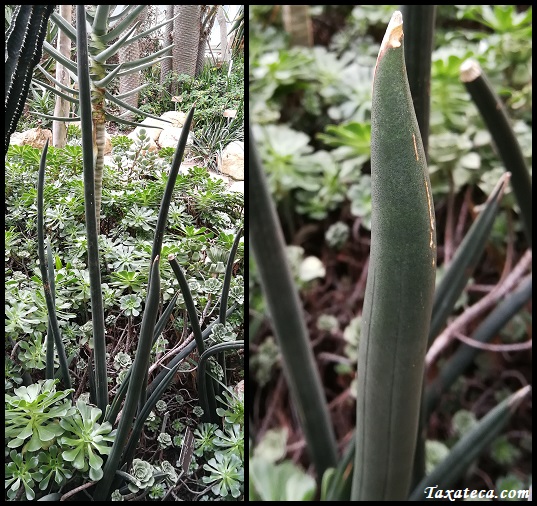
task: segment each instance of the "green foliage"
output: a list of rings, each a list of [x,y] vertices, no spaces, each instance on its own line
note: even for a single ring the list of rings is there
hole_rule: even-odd
[[[160,449],[165,449],[171,446],[172,446],[172,438],[169,434],[165,433],[162,433],[157,436],[157,440]]]
[[[492,444],[490,455],[497,464],[511,468],[520,457],[521,453],[520,449],[508,441],[508,439],[505,435],[497,438]]]
[[[146,289],[155,227],[174,149],[163,150],[158,155],[148,152],[148,136],[143,131],[134,142],[125,138],[111,138],[114,149],[112,162],[105,168],[102,225],[99,246],[101,251],[100,274],[107,335],[116,348],[106,353],[112,391],[124,381],[134,346],[131,330],[139,328]],[[54,246],[54,275],[57,317],[72,368],[77,371],[78,380],[88,381],[86,373],[96,353],[98,327],[89,320],[95,311],[90,297],[89,270],[95,263],[88,260],[88,238],[85,231],[84,186],[81,176],[82,158],[79,127],[68,125],[68,147],[48,150],[44,198],[45,234]],[[27,369],[26,376],[42,377],[46,349],[43,342],[48,322],[40,269],[35,260],[36,174],[41,152],[34,148],[13,146],[6,159],[6,204],[8,208],[6,234],[6,333],[12,359],[6,362],[6,391],[16,397],[22,378],[21,364]],[[10,468],[18,467],[23,480],[14,477],[8,497],[21,496],[23,482],[29,499],[35,499],[39,480],[41,490],[78,485],[88,480],[98,480],[102,477],[103,455],[108,455],[114,438],[111,423],[100,420],[104,413],[87,403],[89,394],[83,392],[72,412],[59,412],[59,407],[46,405],[42,414],[35,406],[26,406],[27,412],[37,409],[36,428],[20,425],[26,415],[15,415],[9,426],[12,431],[6,442],[23,447],[24,461],[12,456]],[[207,317],[218,311],[223,276],[204,261],[210,248],[222,250],[226,244],[226,235],[242,227],[244,202],[242,195],[228,194],[226,184],[210,179],[205,167],[195,167],[185,174],[180,174],[173,190],[169,224],[164,234],[163,260],[171,253],[184,265],[197,314],[205,327]],[[240,109],[244,99],[243,62],[236,58],[228,74],[228,64],[218,68],[207,67],[199,80],[181,79],[182,108],[197,102],[199,137],[206,145],[206,155],[211,157],[233,138],[242,138],[242,110],[235,122],[220,121],[224,109]],[[178,476],[172,466],[162,459],[162,452],[173,457],[170,435],[164,433],[156,438],[162,451],[151,474],[166,474],[165,482],[150,484],[136,477],[137,492],[147,490],[152,499],[162,498],[168,487],[175,486]],[[186,337],[188,327],[182,296],[173,310],[172,320],[181,323],[181,328],[170,324],[164,327],[151,352],[152,360]],[[45,127],[51,122],[31,117],[34,112],[51,113],[53,106],[50,91],[36,87],[32,100],[27,101],[30,121]],[[244,247],[241,243],[231,283],[230,302],[244,302],[240,261],[244,256]],[[162,299],[166,302],[177,293],[177,282],[168,264],[162,260]],[[228,318],[225,335],[237,337],[242,333],[243,316],[238,314]],[[162,401],[154,409],[177,413],[178,405]],[[213,287],[221,287],[219,292],[209,294],[202,289],[207,279],[214,279]],[[189,401],[182,406],[194,417],[201,415],[191,404],[194,398],[189,391]],[[149,112],[159,114],[157,101],[147,101],[143,107]],[[156,417],[149,423],[155,430],[161,426],[161,420]],[[6,399],[6,417],[15,410]],[[39,474],[33,475],[36,455],[39,459]],[[162,112],[176,106],[169,99]],[[48,411],[59,414],[48,420]],[[99,6],[102,15],[108,6]],[[189,474],[189,481],[199,477]]]
[[[308,136],[283,125],[268,125],[254,129],[254,136],[260,148],[261,158],[269,170],[268,178],[272,194],[277,203],[282,202],[296,192],[297,206],[306,214],[315,219],[321,219],[327,216],[327,212],[333,209],[344,200],[345,189],[339,178],[340,169],[331,155],[325,151],[314,151],[310,145]]]
[[[7,363],[6,386],[9,393],[22,382],[19,363],[23,363],[34,374],[43,363],[45,350],[43,339],[46,332],[47,316],[41,281],[35,261],[35,211],[31,210],[35,203],[35,173],[39,150],[27,146],[11,146],[6,165],[7,204],[9,208],[7,231],[6,265],[13,266],[6,280],[6,335],[19,343],[13,361]],[[144,178],[148,167],[143,168],[132,181],[124,182],[118,168],[107,167],[109,184],[106,191],[103,223],[109,234],[100,236],[100,245],[103,256],[102,284],[105,307],[110,311],[106,321],[112,335],[120,329],[127,317],[131,317],[134,325],[139,325],[148,272],[147,267],[151,251],[151,231],[143,228],[155,213],[167,178],[163,173],[156,180]],[[83,189],[80,177],[80,147],[69,146],[64,150],[51,150],[50,180],[45,187],[45,197],[53,202],[46,224],[57,246],[55,261],[56,307],[64,341],[68,343],[68,355],[75,354],[82,373],[88,363],[80,356],[80,346],[92,345],[92,325],[84,325],[87,321],[85,314],[90,303],[83,207]],[[242,197],[224,194],[225,186],[214,184],[205,170],[194,168],[187,174],[178,176],[171,214],[171,225],[164,237],[163,256],[173,253],[184,262],[189,284],[200,316],[203,310],[210,311],[218,304],[223,276],[213,278],[212,262],[203,263],[210,247],[221,252],[225,263],[229,250],[229,242],[221,224],[231,230],[242,222]],[[83,469],[76,469],[75,464],[81,462],[81,450],[72,461],[65,458],[65,453],[81,447],[58,443],[60,434],[77,441],[80,436],[64,433],[65,429],[57,425],[59,435],[45,444],[53,443],[59,448],[55,462],[51,461],[48,483],[58,485],[57,479],[70,473],[77,479],[90,472],[94,476],[102,471],[98,450],[93,449],[91,462],[86,448]],[[111,378],[113,384],[122,383],[130,354],[122,351],[114,356]],[[179,289],[170,267],[163,263],[162,272],[165,301]],[[241,275],[232,279],[231,301],[240,301],[244,295]],[[238,336],[242,331],[242,317],[228,320],[226,328],[229,335]],[[148,432],[160,430],[162,419],[156,417],[148,421]],[[161,347],[175,331],[171,327],[164,331],[168,337],[157,340]],[[149,220],[135,223],[133,219],[140,211]],[[183,317],[179,300],[175,312],[178,322]],[[238,250],[237,261],[244,257],[242,242]],[[55,418],[43,419],[45,426]],[[43,451],[44,456],[53,459],[48,451]],[[163,451],[170,451],[169,440]],[[192,415],[200,417],[195,407]],[[195,472],[189,479],[197,480]],[[198,201],[204,206],[198,211]]]
[[[224,449],[220,452],[224,454],[236,454],[240,456],[242,461],[244,454],[244,434],[243,429],[239,423],[231,425],[228,425],[224,432],[220,429],[216,430],[215,435],[215,445],[218,447]]]
[[[228,77],[229,64],[223,64],[220,68],[206,64],[200,76],[192,78],[186,75],[175,75],[171,71],[162,87],[159,81],[159,77],[149,72],[145,72],[145,81],[150,85],[140,92],[139,106],[140,110],[150,112],[155,115],[159,115],[169,110],[176,110],[177,103],[172,101],[172,96],[164,90],[166,86],[170,82],[179,84],[179,102],[181,110],[189,110],[195,102],[198,113],[194,130],[195,135],[202,128],[211,124],[216,118],[220,118],[225,109],[238,109],[244,98],[244,87],[243,60],[235,59],[232,64],[232,70]]]
[[[11,461],[6,466],[6,477],[5,488],[10,487],[7,493],[8,499],[14,500],[21,485],[23,485],[27,500],[34,500],[35,494],[33,489],[35,482],[39,482],[41,478],[41,474],[37,472],[38,464],[38,458],[35,456],[29,459],[24,459],[22,455],[15,450],[11,450],[9,456]]]
[[[459,410],[453,415],[452,422],[452,427],[455,434],[459,437],[461,437],[477,425],[477,419],[474,413],[470,411],[464,410]]]
[[[318,327],[316,328],[322,331],[333,332],[337,331],[339,327],[339,322],[335,316],[326,314],[323,314],[318,317],[316,325]]]
[[[214,434],[218,427],[214,424],[208,423],[201,423],[197,428],[194,433],[195,437],[195,449],[194,454],[198,456],[202,456],[206,453],[209,453],[215,450],[214,443]]]
[[[220,497],[237,498],[243,494],[244,431],[244,401],[243,396],[227,388],[223,392],[223,397],[217,396],[217,400],[225,405],[225,408],[217,408],[217,414],[224,419],[223,429],[214,423],[199,423],[194,432],[194,455],[200,457],[205,462],[201,468],[209,473],[202,476],[203,482],[209,484],[212,493],[216,500]],[[198,409],[196,415],[200,417],[203,413]],[[208,496],[206,500],[211,500]]]
[[[339,277],[346,265],[354,266],[356,250],[370,237],[359,232],[358,226],[367,231],[371,229],[371,189],[368,164],[370,136],[371,80],[379,44],[386,21],[398,6],[355,6],[343,22],[345,28],[334,35],[328,49],[289,47],[287,34],[282,30],[280,12],[273,6],[250,6],[250,109],[254,136],[287,243],[304,245],[325,261],[328,273],[326,285],[333,283],[343,291],[348,280],[346,271]],[[432,62],[429,167],[435,203],[443,224],[446,196],[461,198],[466,190],[471,202],[476,195],[489,194],[504,170],[481,118],[460,81],[460,64],[471,56],[479,61],[506,105],[527,162],[531,167],[532,152],[527,136],[531,131],[531,34],[532,6],[438,6],[435,45]],[[257,266],[250,260],[251,355],[250,364],[260,391],[270,381],[278,354],[271,335],[259,342],[255,333],[267,314],[260,292]],[[495,252],[504,253],[511,228],[512,210],[519,211],[512,194],[507,191],[490,242]],[[459,438],[475,424],[471,411],[460,410],[461,391],[454,402],[453,433]],[[515,343],[528,333],[532,321],[518,316],[511,323],[506,338]],[[360,322],[359,317],[346,329],[347,341],[344,354],[356,359]],[[518,454],[505,441],[498,441],[495,462],[513,466]],[[304,298],[309,316],[317,316],[329,299],[316,306],[320,290],[310,290]],[[266,482],[267,496],[262,500],[283,500],[272,495],[285,488],[274,473]],[[356,218],[352,237],[361,237],[347,248],[349,212]],[[477,372],[480,382],[499,366],[496,359],[485,372],[480,361]],[[301,256],[295,249],[289,258],[297,281]],[[330,321],[312,318],[318,323],[316,336],[333,328]],[[327,231],[325,237],[328,246],[335,249],[346,248],[340,254],[319,245],[319,230]],[[476,294],[462,293],[456,309],[464,309]],[[312,16],[329,13],[332,6],[316,6],[311,9]],[[443,442],[431,442],[441,448],[437,462],[450,451]],[[256,487],[252,485],[250,500],[260,500]],[[262,482],[269,472],[264,466],[259,474]],[[514,230],[519,232],[520,224],[515,219]],[[428,472],[435,465],[428,463]]]
[[[249,475],[250,483],[250,500],[279,501],[305,501],[312,500],[314,496],[316,488],[314,479],[303,471],[291,461],[284,461],[280,464],[276,464],[258,457],[254,457],[250,459]]]
[[[69,463],[63,458],[62,453],[56,445],[53,445],[48,448],[46,452],[39,452],[38,458],[39,464],[39,471],[42,476],[39,486],[40,490],[44,490],[53,482],[58,486],[64,486],[67,480],[73,476],[73,472]]]
[[[340,249],[344,245],[347,240],[349,236],[350,232],[348,225],[343,222],[339,221],[329,226],[325,234],[326,243],[331,247],[336,249]]]
[[[23,381],[21,375],[21,369],[9,356],[5,356],[5,390],[7,391],[13,389],[16,385],[20,385]]]
[[[102,413],[98,408],[90,406],[79,399],[76,404],[76,412],[60,420],[60,426],[70,434],[62,436],[59,440],[60,444],[71,449],[63,452],[63,459],[73,463],[74,468],[83,472],[89,471],[90,480],[99,481],[103,475],[102,469],[103,460],[97,453],[105,455],[110,454],[110,447],[106,444],[114,441],[115,432],[109,422],[97,423]]]
[[[134,459],[132,465],[130,472],[131,476],[134,477],[134,483],[130,482],[128,486],[131,492],[137,492],[141,489],[145,489],[152,486],[155,482],[154,475],[154,467],[148,462],[141,459]]]
[[[155,432],[157,430],[161,423],[161,418],[156,415],[152,410],[145,421],[145,425],[151,432]]]
[[[217,412],[218,416],[223,417],[226,426],[236,426],[234,425],[244,426],[244,400],[243,396],[235,393],[229,389],[225,389],[222,394],[223,399],[219,396],[216,397],[220,402],[226,406],[226,408],[217,408]]]
[[[27,442],[25,449],[31,452],[50,446],[54,438],[64,433],[64,429],[57,419],[71,415],[75,411],[65,399],[73,390],[56,391],[57,380],[42,380],[37,383],[27,386],[23,386],[14,390],[14,395],[6,395],[6,437],[10,440],[7,444],[8,448],[18,448]]]
[[[234,454],[230,454],[216,453],[214,458],[210,459],[207,464],[202,465],[204,469],[210,472],[209,476],[203,476],[203,482],[211,485],[211,490],[215,496],[219,496],[226,498],[230,493],[233,498],[238,498],[242,492],[242,484],[244,480],[243,462]]]
[[[131,295],[126,295],[121,297],[120,302],[120,307],[124,312],[126,316],[138,316],[140,313],[142,299],[134,294],[129,294]]]
[[[29,343],[24,341],[20,343],[21,352],[19,352],[18,357],[19,361],[29,368],[41,370],[45,368],[46,350],[43,341],[42,334],[37,334],[33,342]]]
[[[36,85],[31,88],[31,96],[33,97],[28,100],[28,104],[31,111],[46,115],[50,113],[50,111],[54,109],[54,95],[43,87],[38,85]],[[52,129],[52,121],[44,118],[39,118],[37,121],[40,127]]]
[[[426,474],[430,474],[438,464],[444,460],[448,455],[450,450],[448,446],[441,441],[431,440],[427,440],[425,449],[426,451],[426,457],[425,470]]]
[[[167,410],[167,406],[166,402],[161,399],[162,400],[157,401],[156,405],[155,406],[158,412],[163,413]]]
[[[334,163],[322,152],[327,146],[331,158],[348,165],[352,159],[355,174],[369,157],[370,107],[370,84],[379,44],[369,35],[376,27],[381,30],[396,6],[356,6],[346,21],[345,28],[334,36],[331,48],[288,48],[286,38],[280,27],[265,26],[266,14],[260,5],[250,13],[251,23],[250,58],[251,112],[261,157],[266,166],[273,196],[277,202],[295,190],[292,182],[296,180],[297,195],[293,195],[295,212],[317,220],[325,217],[299,203],[298,180],[306,180],[304,189],[325,184],[324,171],[315,171],[313,166],[304,176],[300,171],[301,161],[307,162],[318,153],[327,158],[324,164]],[[526,123],[530,122],[531,97],[527,93],[530,77],[527,72],[531,56],[531,48],[526,42],[531,31],[532,8],[520,13],[513,6],[448,6],[437,15],[436,48],[433,54],[431,88],[431,107],[430,166],[434,194],[446,195],[448,179],[454,177],[456,191],[466,184],[478,184],[485,193],[490,193],[491,170],[495,169],[497,160],[476,109],[459,80],[459,65],[468,57],[476,58],[506,96],[510,115],[516,120],[526,116]],[[340,207],[345,199],[356,200],[349,194],[341,196],[334,181],[332,191],[326,196],[329,210]],[[472,19],[491,30],[450,30],[457,18]],[[334,176],[343,185],[348,177],[344,171]],[[289,114],[289,96],[296,101]],[[297,149],[286,154],[285,147],[294,145]],[[278,125],[283,135],[273,128],[274,123]],[[266,135],[255,125],[263,125]],[[524,152],[531,161],[531,150]],[[282,165],[282,158],[287,156],[288,162]]]
[[[194,134],[193,143],[190,149],[193,156],[209,169],[214,171],[218,170],[218,158],[221,154],[223,149],[232,142],[244,140],[244,130],[243,105],[238,112],[237,116],[230,121],[221,115],[215,116],[203,126],[198,128]]]
[[[132,358],[127,354],[123,352],[118,352],[118,353],[114,358],[114,366],[117,370],[126,369],[132,364]]]
[[[166,461],[167,460],[163,460],[159,462],[159,466],[154,466],[156,471],[162,472],[166,474],[165,481],[168,486],[172,487],[176,485],[179,478],[175,469],[170,462]]]
[[[275,366],[279,363],[280,357],[280,353],[273,337],[271,336],[264,340],[259,346],[257,353],[252,356],[250,360],[250,366],[258,383],[261,387],[265,386],[271,379],[275,370]]]
[[[528,488],[521,479],[513,473],[509,473],[508,475],[501,477],[496,480],[496,490],[498,494],[503,500],[512,501],[518,501],[523,498],[516,493],[522,491],[527,491]]]

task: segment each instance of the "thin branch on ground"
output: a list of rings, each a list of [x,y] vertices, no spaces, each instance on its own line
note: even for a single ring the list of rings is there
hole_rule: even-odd
[[[486,295],[475,304],[468,308],[449,325],[435,340],[431,346],[426,356],[426,367],[430,367],[436,360],[440,354],[452,341],[452,339],[456,332],[462,332],[467,325],[474,320],[485,311],[489,309],[501,299],[505,295],[518,285],[520,280],[525,274],[527,270],[531,265],[532,254],[531,250],[527,250],[513,270],[506,276],[503,275],[495,289]]]

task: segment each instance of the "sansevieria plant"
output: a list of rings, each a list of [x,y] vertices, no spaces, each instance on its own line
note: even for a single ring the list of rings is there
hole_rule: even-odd
[[[115,395],[108,390],[106,338],[97,227],[95,167],[99,154],[95,149],[96,131],[100,129],[98,123],[104,116],[94,109],[95,91],[90,77],[92,70],[86,20],[99,18],[98,14],[88,15],[83,5],[78,5],[76,36],[78,48],[76,68],[79,87],[77,98],[81,120],[86,240],[91,302],[90,307],[93,345],[89,363],[90,402],[98,407],[88,407],[77,398],[76,407],[80,414],[61,421],[61,429],[71,431],[76,437],[63,437],[59,441],[64,462],[72,462],[77,474],[75,488],[66,493],[54,492],[43,496],[38,500],[63,500],[83,490],[96,501],[109,500],[112,494],[121,497],[127,482],[136,483],[137,479],[129,474],[137,450],[145,421],[175,377],[182,362],[196,351],[199,368],[197,379],[204,419],[216,423],[224,423],[218,414],[213,373],[205,367],[210,355],[220,355],[243,346],[241,340],[212,346],[208,341],[217,323],[224,325],[239,303],[228,306],[229,295],[242,229],[238,229],[227,259],[218,308],[210,308],[218,314],[203,330],[186,277],[172,254],[167,258],[178,280],[187,309],[192,335],[188,335],[172,360],[165,365],[156,364],[158,373],[151,381],[149,371],[152,347],[164,330],[178,299],[178,291],[165,307],[161,307],[160,268],[168,215],[173,198],[190,127],[194,118],[195,106],[189,111],[170,167],[155,227],[146,300],[134,360]],[[55,267],[50,240],[46,251],[47,233],[44,217],[49,206],[45,199],[48,141],[43,150],[39,167],[37,195],[37,245],[41,275],[49,317],[46,378],[47,395],[55,399],[67,397],[66,414],[74,400],[68,360],[66,356],[55,304]],[[31,421],[13,429],[17,438],[5,442],[11,448],[22,446],[33,434],[33,425],[37,435],[21,454],[11,452],[5,465],[10,478],[5,486],[11,486],[10,496],[19,492],[22,478],[28,499],[34,499],[36,490],[31,489],[41,476],[29,469],[37,467],[38,457],[32,454],[38,447],[46,451],[61,434],[57,420],[54,431],[41,428]],[[18,412],[26,390],[22,389],[6,408],[6,419],[20,420]],[[63,385],[63,393],[54,394],[53,387],[59,379]],[[154,472],[155,484],[165,479],[166,473]],[[59,357],[60,370],[54,371],[54,353]],[[55,418],[60,411],[51,411],[41,417]],[[41,410],[37,398],[34,406],[27,409]],[[31,384],[31,391],[38,395],[39,387]],[[95,448],[106,457],[102,458],[92,452]],[[57,450],[51,447],[50,455],[53,460]],[[24,32],[25,24],[15,29]],[[90,468],[89,476],[82,475]],[[87,468],[85,455],[90,460]],[[106,95],[103,88],[101,98]]]
[[[516,408],[530,391],[529,385],[510,395],[487,414],[452,447],[448,457],[426,476],[423,463],[425,427],[431,407],[443,390],[465,371],[478,350],[461,349],[448,363],[445,375],[439,374],[441,380],[430,386],[424,381],[427,350],[445,324],[481,256],[510,176],[502,176],[464,240],[435,292],[436,260],[436,223],[433,199],[422,135],[427,135],[427,120],[418,123],[407,74],[402,13],[394,12],[380,47],[374,71],[371,116],[371,191],[372,209],[370,258],[359,342],[357,376],[356,431],[339,459],[322,391],[296,289],[289,281],[289,272],[282,252],[285,246],[282,232],[255,146],[250,145],[250,240],[274,333],[278,340],[292,401],[296,407],[317,477],[320,500],[400,501],[425,499],[430,489],[454,487],[475,459],[500,433]],[[287,481],[289,461],[278,466],[268,465],[255,455],[250,473],[251,499],[278,500],[293,484]],[[488,341],[531,298],[531,279],[526,278],[519,288],[497,307],[476,331],[475,340]],[[408,6],[409,11],[415,7],[413,28],[424,32],[412,35],[415,42],[424,34],[432,38],[434,15],[419,6]],[[413,82],[428,82],[430,75],[413,76]],[[415,65],[416,72],[431,72],[428,65]],[[308,484],[301,495],[305,501],[311,492]],[[426,106],[419,109],[427,115]]]
[[[402,17],[401,12],[394,12],[380,48],[373,80],[371,148],[372,217],[370,262],[362,318],[363,323],[358,364],[359,377],[357,398],[356,453],[352,498],[358,500],[404,500],[409,492],[412,468],[399,463],[413,461],[420,408],[420,396],[414,393],[421,390],[435,282],[436,264],[436,228],[432,194],[424,150],[405,71]]]

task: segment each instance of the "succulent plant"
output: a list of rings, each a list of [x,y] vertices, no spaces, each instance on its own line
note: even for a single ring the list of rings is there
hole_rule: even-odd
[[[75,409],[65,398],[74,390],[56,391],[57,380],[42,380],[37,383],[27,386],[22,386],[14,390],[14,395],[6,395],[6,436],[9,440],[7,448],[18,448],[26,442],[25,451],[35,451],[50,446],[56,437],[65,433],[58,420],[74,413]]]
[[[83,472],[89,471],[90,480],[97,481],[103,477],[103,460],[97,453],[108,455],[112,449],[107,444],[113,442],[116,430],[112,430],[112,426],[108,421],[101,424],[97,422],[101,415],[101,410],[86,404],[83,400],[78,399],[76,405],[76,412],[60,421],[60,425],[68,433],[59,439],[59,443],[65,450],[62,455],[64,460],[72,462],[74,467]]]
[[[154,469],[152,465],[148,462],[137,458],[133,460],[130,474],[135,479],[135,483],[129,483],[128,487],[131,492],[137,492],[141,489],[145,489],[152,486],[155,481],[154,476]]]

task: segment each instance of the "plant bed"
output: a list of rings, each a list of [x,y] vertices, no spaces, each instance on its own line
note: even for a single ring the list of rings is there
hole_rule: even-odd
[[[100,242],[102,254],[102,283],[106,316],[106,334],[110,396],[115,393],[134,357],[145,297],[152,237],[159,200],[166,182],[167,160],[163,158],[145,159],[142,154],[130,173],[109,167],[106,172]],[[36,239],[35,191],[39,150],[26,146],[12,146],[9,151],[6,166],[6,193],[8,214],[6,218],[6,393],[11,395],[22,385],[44,379],[46,352],[47,312],[40,275],[35,255]],[[44,190],[48,204],[45,210],[45,226],[54,248],[56,303],[61,331],[74,380],[75,398],[87,398],[89,357],[92,352],[92,328],[88,320],[91,308],[86,260],[83,202],[83,186],[80,170],[81,146],[69,146],[64,149],[49,148],[49,175]],[[203,326],[217,308],[219,288],[222,278],[221,266],[234,238],[228,231],[242,226],[243,200],[239,194],[227,193],[224,183],[211,179],[204,168],[192,167],[187,174],[178,175],[162,254],[173,253],[183,265]],[[211,495],[201,478],[209,475],[202,467],[226,451],[227,431],[242,435],[241,405],[236,395],[229,396],[227,409],[238,416],[234,424],[226,424],[205,441],[203,451],[199,450],[200,410],[195,377],[195,363],[199,358],[194,353],[185,364],[185,372],[179,371],[147,423],[135,457],[158,466],[165,461],[177,466],[183,437],[187,428],[194,434],[195,454],[183,482],[191,491],[175,489],[174,493],[200,499],[202,493]],[[166,328],[153,347],[150,358],[153,362],[187,339],[190,332],[184,303],[179,302]],[[243,304],[242,261],[244,250],[240,244],[230,295],[233,303]],[[163,262],[162,277],[162,300],[165,305],[179,288],[171,270]],[[243,368],[241,354],[229,354],[228,386],[233,386],[242,379]],[[230,315],[226,327],[226,339],[239,339],[243,332],[242,310]],[[169,489],[161,485],[150,492],[149,497],[155,499]],[[71,468],[74,477],[69,484],[82,483],[83,473]],[[165,360],[149,377],[150,382],[165,364]],[[241,456],[233,450],[229,454]]]

